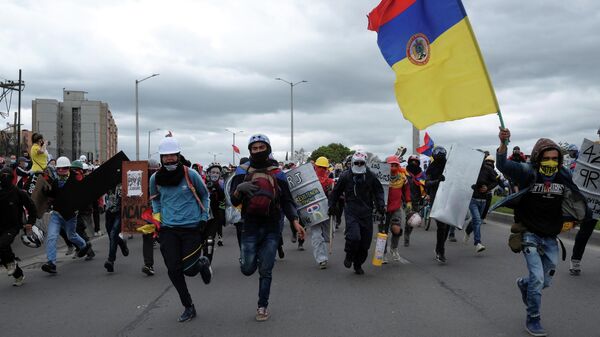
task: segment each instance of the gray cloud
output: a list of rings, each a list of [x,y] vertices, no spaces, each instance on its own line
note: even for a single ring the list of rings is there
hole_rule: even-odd
[[[341,142],[354,148],[360,147],[385,157],[401,144],[410,145],[412,126],[401,117],[393,92],[394,75],[377,48],[375,33],[366,30],[366,15],[378,1],[287,1],[265,0],[249,2],[217,1],[176,1],[166,5],[160,2],[106,1],[94,4],[77,1],[8,1],[3,3],[4,26],[0,41],[4,61],[0,66],[0,78],[16,79],[17,68],[22,68],[27,86],[23,96],[26,114],[33,98],[62,98],[62,88],[88,91],[88,99],[98,99],[109,103],[120,130],[120,145],[131,156],[135,153],[134,98],[134,81],[153,73],[162,75],[140,84],[140,106],[141,154],[146,152],[147,131],[158,127],[175,132],[189,157],[205,163],[213,159],[207,152],[222,153],[218,160],[229,161],[231,156],[231,136],[224,128],[245,130],[237,139],[239,147],[245,149],[245,139],[253,132],[263,132],[271,136],[277,156],[283,157],[289,149],[289,87],[273,78],[310,81],[295,89],[295,145],[309,150],[330,142]],[[513,131],[513,143],[529,150],[536,138],[544,136],[579,144],[584,137],[593,138],[600,123],[598,108],[600,104],[600,70],[595,64],[600,48],[600,4],[593,1],[486,1],[464,0],[465,5],[486,61],[507,126]],[[498,119],[492,115],[431,126],[427,131],[440,144],[458,142],[491,150],[496,146]],[[160,133],[153,133],[152,140],[154,148],[160,138]]]

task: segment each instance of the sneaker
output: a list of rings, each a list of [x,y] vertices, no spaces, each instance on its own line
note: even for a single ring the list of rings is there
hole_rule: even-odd
[[[291,241],[292,243],[296,243],[297,239],[297,235],[296,233],[292,233]]]
[[[186,308],[179,318],[178,317],[178,322],[185,322],[190,320],[196,317],[196,313],[194,305],[191,306]]]
[[[282,259],[285,257],[285,253],[282,246],[279,246],[278,249],[278,256],[281,260]]]
[[[91,246],[92,246],[90,242],[87,242],[85,246],[81,249],[78,251],[76,256],[80,258],[86,256],[91,248]]]
[[[395,261],[400,261],[401,258],[399,252],[397,248],[391,250],[392,258]]]
[[[85,261],[89,261],[93,259],[95,257],[95,253],[91,247],[85,258]]]
[[[129,251],[128,246],[126,241],[122,241],[122,244],[120,245],[120,249],[123,256],[125,256],[125,257],[129,255]]]
[[[355,274],[359,275],[363,275],[365,273],[361,266],[356,266],[354,267],[355,273]]]
[[[8,276],[12,276],[16,270],[17,265],[14,261],[6,264],[7,274]]]
[[[13,283],[13,286],[18,287],[22,286],[24,283],[25,276],[23,275],[19,276],[21,277],[15,278],[15,279]]]
[[[74,250],[75,250],[74,246],[69,246],[68,245],[67,250],[65,253],[66,256],[73,254]]]
[[[404,247],[409,247],[410,243],[409,239],[405,236],[404,243]]]
[[[218,239],[217,243],[217,247],[218,246],[222,247],[223,246],[223,242],[222,239]]]
[[[528,315],[526,322],[526,330],[530,335],[538,337],[543,337],[548,335],[541,325],[540,318],[541,317],[534,317],[536,318],[530,317]]]
[[[383,258],[382,259],[382,264],[388,264],[389,262],[387,255],[388,254],[384,254]]]
[[[109,261],[107,260],[104,264],[104,268],[109,272],[111,273],[114,272],[114,262]]]
[[[210,264],[210,260],[205,256],[200,257],[200,258],[198,262],[200,266],[200,274],[202,279],[205,284],[209,284],[211,281],[213,272]]]
[[[435,260],[440,264],[446,264],[447,261],[446,260],[445,256],[442,254],[436,254]]]
[[[259,307],[258,306],[256,315],[255,317],[256,321],[265,321],[269,319],[270,315],[270,313],[267,307]]]
[[[346,256],[343,263],[346,268],[350,268],[352,266],[352,262],[351,258],[347,255]]]
[[[304,240],[298,240],[298,250],[303,251],[304,251],[304,246],[303,248]]]
[[[521,293],[523,303],[527,306],[527,288],[523,278],[520,277],[516,279],[516,283]]]
[[[96,231],[94,234],[95,237],[99,237],[102,236],[102,232],[99,230],[100,231]]]
[[[57,273],[57,269],[55,264],[51,262],[44,263],[41,267],[42,270],[48,273],[55,274]]]
[[[149,276],[153,276],[155,273],[153,267],[153,266],[148,265],[144,265],[142,269],[142,272]]]
[[[476,252],[478,253],[483,252],[486,248],[485,246],[480,243],[479,242],[476,246]]]
[[[569,268],[570,275],[576,276],[580,275],[581,271],[581,264],[580,260],[574,260],[574,259],[570,261],[570,270]]]
[[[450,237],[449,235],[448,241],[451,242],[457,242],[457,240],[455,236],[456,235],[451,235]]]
[[[323,261],[319,263],[319,268],[322,269],[326,269],[327,267],[328,262],[327,261]]]

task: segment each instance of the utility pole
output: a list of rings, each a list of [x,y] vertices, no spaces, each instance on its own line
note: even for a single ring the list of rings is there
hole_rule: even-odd
[[[22,71],[23,70],[19,69],[18,96],[18,122],[16,126],[18,130],[17,131],[17,149],[18,149],[15,155],[20,156],[21,152],[21,106],[22,78]]]
[[[11,93],[7,106],[8,110],[6,113],[2,112],[1,115],[3,117],[7,117],[9,116],[12,97],[12,91],[18,90],[18,110],[14,117],[13,130],[13,138],[15,141],[14,145],[16,146],[15,155],[20,155],[21,135],[20,137],[21,125],[21,92],[24,87],[24,83],[22,80],[22,71],[23,70],[19,69],[19,78],[18,82],[8,80],[4,82],[0,81],[0,88],[2,88],[2,92],[0,94],[0,102],[5,99],[9,92]]]

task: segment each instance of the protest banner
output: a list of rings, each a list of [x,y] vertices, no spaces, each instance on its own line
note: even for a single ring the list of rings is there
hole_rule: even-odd
[[[573,180],[587,200],[587,204],[592,211],[592,217],[595,219],[600,219],[600,143],[595,143],[588,139],[584,139],[578,159],[576,161],[576,165],[573,177]]]
[[[136,228],[146,225],[146,221],[142,219],[142,214],[148,207],[148,161],[127,161],[122,164],[121,223],[121,232],[129,234],[137,233]]]
[[[293,198],[296,204],[300,219],[303,224],[308,227],[326,221],[330,221],[327,213],[328,209],[328,199],[320,183],[312,165],[309,163],[300,166],[286,173],[287,181]]]

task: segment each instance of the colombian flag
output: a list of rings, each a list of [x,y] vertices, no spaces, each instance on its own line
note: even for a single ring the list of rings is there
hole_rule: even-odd
[[[395,90],[398,103],[405,118],[421,130],[435,123],[500,112],[497,100],[475,37],[463,6],[460,0],[384,0],[368,15],[369,23],[368,29],[378,32],[378,45],[385,59],[396,74]]]

